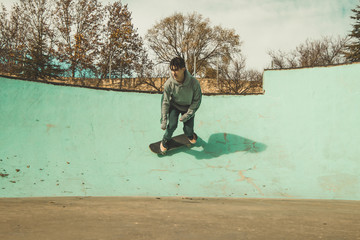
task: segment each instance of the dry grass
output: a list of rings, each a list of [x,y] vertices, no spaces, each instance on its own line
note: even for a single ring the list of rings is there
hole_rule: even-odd
[[[61,78],[57,79],[37,80],[35,81],[64,85],[78,86],[85,87],[103,89],[116,90],[131,91],[146,92],[161,93],[163,90],[162,86],[168,78],[143,78],[145,79],[137,78],[115,79],[111,79],[71,78]],[[243,81],[239,83],[240,87],[236,90],[232,89],[231,83],[227,82],[219,82],[215,79],[203,78],[198,78],[202,89],[203,94],[207,95],[216,94],[263,94],[262,82],[258,81],[254,82]],[[0,73],[0,76],[22,79],[23,78],[8,74],[4,74]]]

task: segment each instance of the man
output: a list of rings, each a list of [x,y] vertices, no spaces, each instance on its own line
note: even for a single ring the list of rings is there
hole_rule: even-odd
[[[177,57],[172,59],[170,63],[171,77],[164,83],[164,90],[162,98],[161,111],[161,129],[166,130],[159,148],[163,153],[167,151],[168,147],[168,143],[171,139],[173,134],[177,127],[180,113],[181,115],[180,120],[184,125],[183,129],[184,133],[188,138],[191,144],[196,144],[197,136],[194,132],[194,116],[200,105],[202,97],[201,87],[197,79],[192,76],[186,69],[184,59]]]

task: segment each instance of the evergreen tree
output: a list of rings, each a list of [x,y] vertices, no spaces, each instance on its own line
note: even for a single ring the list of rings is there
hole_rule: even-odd
[[[352,25],[353,29],[349,35],[350,38],[351,36],[351,42],[347,47],[348,52],[345,54],[348,61],[353,62],[359,62],[360,60],[360,5],[356,5],[358,6],[354,9],[351,10],[356,14],[350,18],[355,20],[355,24]]]

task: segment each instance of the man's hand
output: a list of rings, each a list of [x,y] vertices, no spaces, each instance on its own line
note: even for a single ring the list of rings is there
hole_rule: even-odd
[[[180,117],[180,121],[182,122],[186,122],[188,119],[189,114],[188,116],[188,114],[184,114]]]
[[[162,121],[161,128],[162,130],[166,130],[166,127],[167,121]]]

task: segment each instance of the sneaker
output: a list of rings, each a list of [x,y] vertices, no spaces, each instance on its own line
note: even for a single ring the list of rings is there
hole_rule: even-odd
[[[192,144],[196,144],[197,140],[197,135],[194,133],[192,137],[193,138],[188,138],[189,142]]]
[[[166,153],[167,149],[168,151],[168,146],[166,142],[163,140],[162,142],[161,140],[160,146],[160,150],[162,153]]]

